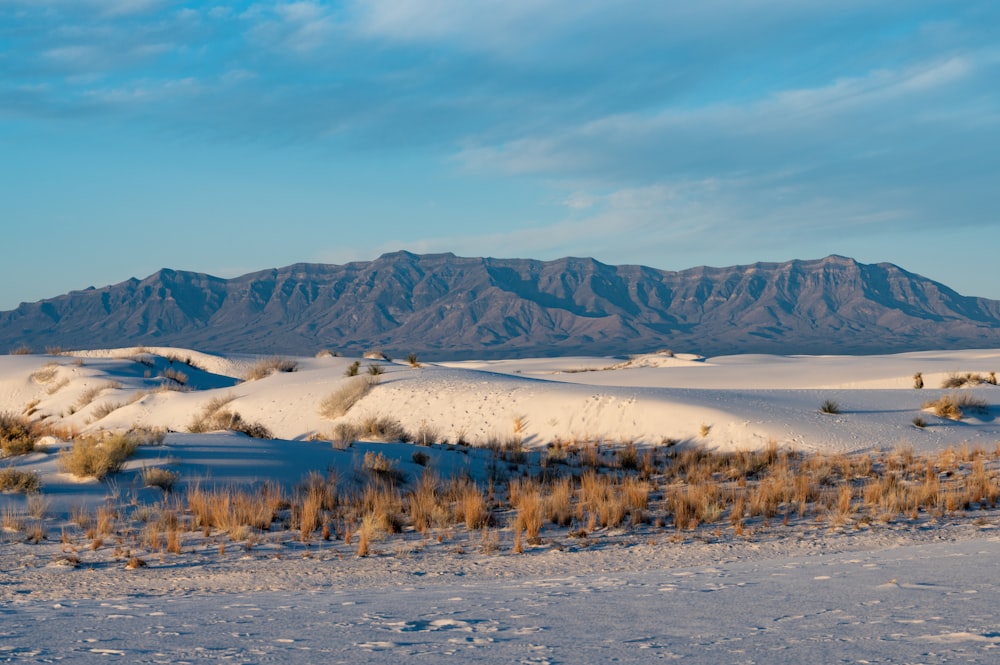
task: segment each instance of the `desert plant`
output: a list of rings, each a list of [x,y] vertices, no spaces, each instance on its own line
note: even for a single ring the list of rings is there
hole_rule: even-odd
[[[914,387],[916,389],[923,389],[924,385],[923,377],[921,372],[918,372],[913,375]]]
[[[108,402],[104,402],[94,408],[92,416],[94,421],[100,420],[109,415],[126,404],[123,402],[118,402],[110,401]]]
[[[839,405],[835,400],[827,399],[821,404],[820,409],[821,412],[827,414],[837,414],[841,413],[841,409]]]
[[[350,364],[344,374],[349,377],[357,376],[359,373],[360,365],[360,361],[355,361]]]
[[[30,422],[24,417],[8,412],[0,412],[0,455],[5,456],[23,455],[34,451],[38,438]]]
[[[356,377],[347,382],[323,400],[320,406],[320,413],[324,418],[334,419],[346,415],[353,406],[371,390],[372,384],[364,378]]]
[[[126,460],[133,455],[140,442],[139,439],[127,434],[115,434],[105,438],[87,437],[76,439],[70,447],[61,451],[59,458],[60,467],[65,471],[79,477],[90,477],[100,480],[121,470]]]
[[[944,395],[935,400],[925,402],[921,408],[930,410],[939,417],[954,420],[961,420],[967,412],[974,413],[984,413],[987,409],[986,402],[968,394],[956,395]]]
[[[367,451],[364,456],[363,461],[364,469],[376,477],[395,482],[402,481],[402,475],[398,469],[396,460],[390,458],[379,452]]]
[[[245,380],[250,381],[262,379],[276,372],[293,372],[297,369],[298,365],[296,361],[279,357],[274,355],[273,357],[260,359],[248,370],[244,376]]]
[[[407,357],[408,362],[411,367],[416,368],[421,367],[416,353],[410,352]]]
[[[149,487],[157,487],[161,489],[166,493],[171,492],[178,478],[178,474],[162,467],[146,467],[144,466],[142,470],[142,477],[144,486]]]
[[[413,452],[411,456],[411,460],[416,464],[420,466],[426,466],[430,458],[427,454],[423,452],[418,450]]]
[[[188,382],[188,376],[184,373],[171,367],[172,368],[166,368],[162,373],[162,377],[181,386],[185,386]]]
[[[922,428],[926,427],[927,423],[922,417],[918,416],[913,418],[912,423],[916,428]]]
[[[358,424],[358,436],[366,440],[380,441],[384,442],[403,441],[408,439],[407,433],[399,421],[385,416],[369,415]]]
[[[10,350],[10,355],[30,355],[34,353],[31,347],[25,344],[23,344]]]
[[[240,432],[252,438],[269,439],[273,438],[271,431],[264,425],[258,422],[247,421],[237,412],[223,409],[215,412],[207,417],[203,415],[195,419],[188,427],[188,431],[192,433],[199,433],[223,430],[228,430]]]
[[[378,383],[383,375],[385,374],[385,370],[383,366],[375,364],[369,364],[366,368],[369,377],[369,381],[373,383]]]
[[[0,492],[11,492],[27,494],[32,494],[39,491],[41,487],[40,479],[37,473],[22,470],[10,467],[0,469]]]

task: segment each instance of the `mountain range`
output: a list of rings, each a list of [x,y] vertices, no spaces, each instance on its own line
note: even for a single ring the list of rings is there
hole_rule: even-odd
[[[0,312],[0,349],[56,347],[78,349],[149,345],[182,346],[210,352],[311,354],[323,348],[352,354],[378,348],[392,355],[413,352],[425,359],[568,355],[615,355],[669,349],[708,355],[740,353],[816,354],[863,354],[935,349],[1000,347],[1000,301],[963,296],[944,285],[886,263],[864,264],[838,255],[815,260],[668,271],[634,265],[610,266],[589,258],[566,258],[553,261],[458,257],[450,253],[421,255],[400,251],[373,260],[342,265],[298,264],[225,279],[201,273],[163,269],[144,279],[78,291]]]

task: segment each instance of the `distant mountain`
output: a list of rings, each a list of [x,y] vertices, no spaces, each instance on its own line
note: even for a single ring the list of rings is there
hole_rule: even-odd
[[[379,348],[396,355],[414,351],[424,359],[583,354],[616,355],[664,348],[710,355],[738,353],[824,354],[893,352],[926,349],[1000,347],[1000,301],[962,296],[945,286],[890,264],[865,265],[844,257],[720,268],[701,267],[675,272],[640,266],[609,266],[592,259],[566,258],[554,261],[457,257],[452,254],[417,255],[398,251],[371,261],[341,265],[299,264],[225,280],[205,274],[164,269],[144,279],[80,291],[0,312],[0,350],[18,347],[106,348],[141,344],[182,346],[216,352],[311,354],[324,347],[349,353]]]

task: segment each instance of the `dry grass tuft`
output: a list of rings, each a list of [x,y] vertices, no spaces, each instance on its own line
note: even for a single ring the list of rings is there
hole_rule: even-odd
[[[161,489],[166,493],[170,493],[178,479],[178,474],[162,467],[146,467],[144,466],[142,470],[142,477],[144,486],[149,487],[157,487]]]
[[[264,424],[244,420],[238,412],[222,409],[207,415],[203,414],[192,421],[187,428],[190,433],[200,433],[225,430],[240,432],[252,438],[267,439],[274,438],[271,432]]]
[[[23,455],[34,451],[38,438],[34,428],[26,417],[7,412],[0,412],[0,456],[10,456]]]
[[[40,480],[37,473],[25,471],[11,467],[0,469],[0,492],[11,492],[27,494],[32,494],[40,491],[41,485]]]
[[[92,437],[86,437],[75,440],[70,447],[60,452],[59,462],[61,469],[78,477],[90,477],[99,480],[122,469],[126,460],[133,455],[140,442],[139,438],[127,433],[112,435],[103,439]]]
[[[363,377],[353,377],[342,386],[323,400],[320,406],[320,413],[324,418],[334,419],[346,415],[352,407],[370,391],[373,385],[369,380]]]
[[[944,395],[936,400],[924,402],[921,408],[930,410],[938,417],[954,420],[960,420],[968,413],[985,413],[989,407],[986,402],[969,394],[960,395]]]
[[[276,372],[292,372],[296,370],[299,364],[296,361],[276,356],[259,359],[247,372],[244,377],[245,380],[250,381],[262,379]]]

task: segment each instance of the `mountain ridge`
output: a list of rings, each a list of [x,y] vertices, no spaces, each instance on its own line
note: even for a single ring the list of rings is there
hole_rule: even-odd
[[[310,354],[323,347],[350,353],[378,347],[393,353],[417,352],[428,359],[583,354],[617,355],[666,347],[710,355],[738,353],[875,353],[946,348],[1000,347],[1000,301],[964,296],[944,285],[888,263],[863,264],[845,256],[668,271],[640,265],[609,265],[588,257],[567,257],[551,261],[397,252],[341,265],[304,263],[257,271],[229,279],[202,273],[164,268],[143,279],[131,278],[117,284],[77,291],[0,312],[0,348],[30,347],[101,348],[142,344],[187,346],[213,352]]]

